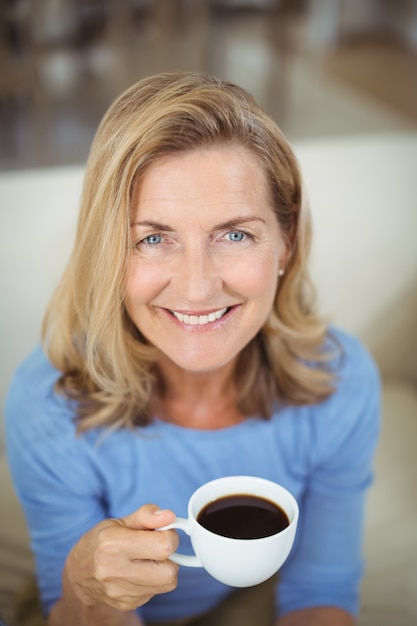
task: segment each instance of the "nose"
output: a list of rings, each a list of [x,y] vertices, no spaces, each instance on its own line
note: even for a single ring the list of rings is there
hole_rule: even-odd
[[[178,256],[173,281],[177,295],[186,303],[193,305],[208,305],[213,298],[222,287],[223,281],[221,276],[221,272],[211,250],[205,244],[195,244],[185,247]]]

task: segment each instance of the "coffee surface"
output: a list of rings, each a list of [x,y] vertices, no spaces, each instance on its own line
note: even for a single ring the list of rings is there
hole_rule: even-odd
[[[289,526],[289,520],[287,514],[276,504],[261,497],[245,494],[235,494],[225,496],[207,504],[198,514],[197,521],[208,530],[216,534],[237,539],[255,539],[274,535]]]

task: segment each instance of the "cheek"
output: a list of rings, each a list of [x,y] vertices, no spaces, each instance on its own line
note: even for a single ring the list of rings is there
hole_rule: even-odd
[[[128,265],[126,281],[126,304],[129,309],[129,304],[144,304],[156,296],[160,290],[163,283],[163,274],[159,268],[151,267],[133,260]]]
[[[278,278],[278,270],[279,264],[277,255],[272,254],[268,255],[260,255],[255,257],[249,254],[244,263],[238,264],[230,264],[229,273],[229,282],[244,294],[255,299],[264,297],[268,297],[269,294],[275,294]]]

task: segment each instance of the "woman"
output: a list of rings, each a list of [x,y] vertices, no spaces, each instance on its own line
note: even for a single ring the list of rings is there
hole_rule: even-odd
[[[110,108],[99,127],[88,161],[75,246],[66,271],[45,315],[43,344],[20,367],[11,386],[7,406],[7,437],[10,466],[29,523],[43,607],[50,626],[168,624],[217,625],[226,624],[347,626],[353,624],[358,608],[364,499],[372,474],[372,457],[378,432],[379,382],[374,364],[359,342],[336,328],[327,327],[314,311],[314,294],[307,267],[311,227],[296,159],[280,130],[244,90],[209,76],[181,73],[153,76],[129,88]],[[300,520],[295,545],[277,580],[240,592],[220,584],[202,570],[178,567],[168,558],[180,541],[175,531],[153,531],[184,515],[190,494],[204,482],[228,474],[250,474],[272,479],[290,489],[300,503]]]

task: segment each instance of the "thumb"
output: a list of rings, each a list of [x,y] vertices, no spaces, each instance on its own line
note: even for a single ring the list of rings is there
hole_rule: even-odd
[[[125,517],[120,518],[120,521],[128,528],[138,530],[146,530],[157,529],[172,523],[175,520],[176,516],[174,512],[168,509],[160,509],[156,504],[146,504]]]

